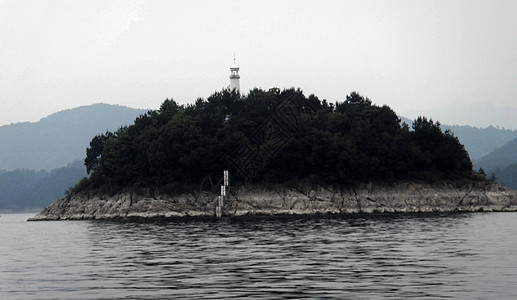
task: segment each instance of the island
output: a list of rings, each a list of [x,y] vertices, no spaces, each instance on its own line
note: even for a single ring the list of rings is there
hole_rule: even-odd
[[[424,117],[417,118],[411,126],[402,122],[390,107],[373,105],[371,100],[355,92],[350,93],[343,102],[330,103],[313,95],[306,97],[300,89],[255,89],[246,95],[227,89],[215,93],[206,99],[199,98],[193,104],[179,105],[172,99],[165,100],[158,110],[150,111],[136,119],[133,125],[95,136],[86,150],[85,166],[89,175],[67,191],[66,196],[50,205],[30,220],[67,220],[133,218],[156,218],[272,216],[366,213],[482,211],[517,211],[517,192],[498,185],[481,170],[476,172],[465,148],[451,131],[440,129],[440,123]]]

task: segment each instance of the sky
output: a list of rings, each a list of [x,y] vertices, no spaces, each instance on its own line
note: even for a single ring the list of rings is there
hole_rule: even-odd
[[[341,101],[353,90],[368,97],[377,105],[388,105],[398,113],[426,108],[433,109],[484,102],[501,107],[517,107],[517,1],[442,0],[280,1],[195,1],[175,1],[19,0],[0,0],[0,126],[17,122],[36,121],[58,111],[99,102],[148,109],[157,109],[164,99],[172,98],[181,104],[191,103],[229,86],[230,67],[235,56],[240,69],[240,91],[246,93],[253,88],[301,88],[306,95],[312,94],[332,102]]]

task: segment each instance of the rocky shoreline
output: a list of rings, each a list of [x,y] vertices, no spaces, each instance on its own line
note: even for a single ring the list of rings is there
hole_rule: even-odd
[[[409,182],[388,185],[378,184],[364,184],[354,187],[328,186],[298,183],[279,185],[251,184],[240,186],[232,189],[224,205],[223,216],[234,217],[333,214],[396,213],[450,212],[503,211],[517,211],[517,191],[494,184],[482,183],[468,183],[459,187],[450,183],[432,184]],[[155,189],[141,189],[125,189],[113,195],[94,191],[85,191],[64,197],[51,204],[29,221],[57,220],[73,220],[151,218],[215,217],[217,195],[213,193],[197,192],[172,195],[161,192]]]

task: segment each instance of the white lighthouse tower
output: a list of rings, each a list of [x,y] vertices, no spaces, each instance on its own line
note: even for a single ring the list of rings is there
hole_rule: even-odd
[[[240,67],[236,65],[235,58],[235,54],[234,56],[234,60],[233,64],[230,68],[231,72],[230,77],[230,90],[234,90],[235,89],[238,94],[240,91],[240,82],[239,84],[240,75],[238,74],[239,68]]]

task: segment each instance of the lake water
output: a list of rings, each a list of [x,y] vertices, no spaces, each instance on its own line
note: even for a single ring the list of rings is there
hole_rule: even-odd
[[[96,221],[25,222],[31,215],[7,214],[0,216],[0,299],[33,299],[196,298],[343,298],[347,299],[403,298],[508,299],[517,297],[517,213],[467,213],[436,215],[388,215],[278,220],[271,219],[137,223]]]

